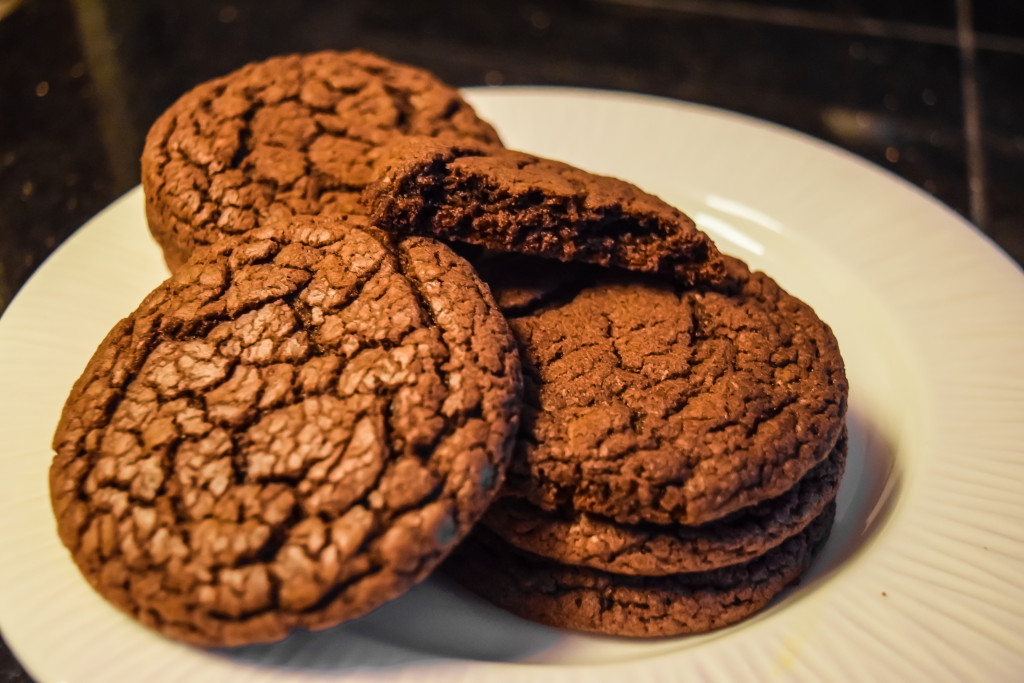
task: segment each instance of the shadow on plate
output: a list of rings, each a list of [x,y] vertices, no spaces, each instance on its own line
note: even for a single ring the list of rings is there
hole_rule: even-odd
[[[837,515],[829,540],[805,576],[802,584],[807,585],[817,577],[837,571],[875,538],[888,519],[898,496],[901,474],[895,458],[895,445],[867,418],[852,407],[847,415],[847,424],[850,436],[846,467],[837,498]]]
[[[444,577],[433,577],[397,599],[354,621],[321,632],[298,632],[277,643],[216,650],[217,654],[238,662],[279,668],[324,671],[365,671],[394,669],[414,665],[442,664],[453,659],[465,659],[498,662],[515,662],[530,659],[553,646],[562,636],[558,630],[530,623],[474,597]]]

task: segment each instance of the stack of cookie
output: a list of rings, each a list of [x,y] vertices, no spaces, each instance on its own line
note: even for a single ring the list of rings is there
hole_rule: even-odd
[[[233,645],[279,639],[295,628],[324,628],[365,613],[423,580],[448,554],[447,572],[472,589],[523,616],[567,628],[635,636],[699,632],[731,623],[757,610],[802,572],[829,532],[845,454],[846,379],[835,338],[810,308],[737,260],[727,257],[680,211],[627,183],[510,150],[455,92],[425,72],[358,51],[274,58],[201,85],[170,107],[149,132],[142,162],[147,220],[173,274],[107,336],[71,392],[55,436],[50,490],[60,535],[87,580],[112,603],[168,636],[203,645]]]
[[[708,631],[752,614],[801,573],[828,536],[846,453],[844,426],[847,386],[838,346],[827,325],[763,273],[751,273],[743,263],[722,255],[685,215],[629,184],[521,153],[477,145],[417,141],[393,152],[380,180],[364,193],[373,223],[393,233],[409,231],[468,242],[506,255],[474,258],[511,325],[521,350],[526,384],[522,424],[503,497],[489,508],[482,526],[447,565],[450,573],[476,592],[522,616],[556,626],[630,636],[655,636]],[[617,267],[571,267],[546,259],[507,256],[511,252]]]

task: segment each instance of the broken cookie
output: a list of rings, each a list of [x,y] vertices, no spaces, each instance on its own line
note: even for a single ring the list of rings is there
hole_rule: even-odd
[[[397,234],[419,234],[486,247],[494,252],[527,254],[566,261],[583,262],[669,276],[684,284],[723,285],[725,272],[721,254],[708,236],[697,228],[689,217],[660,199],[623,180],[589,173],[568,164],[494,146],[419,138],[396,140],[382,164],[379,178],[364,191],[364,203],[374,225]]]

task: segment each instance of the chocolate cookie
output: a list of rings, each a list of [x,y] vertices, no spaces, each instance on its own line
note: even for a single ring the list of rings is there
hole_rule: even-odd
[[[50,487],[59,533],[85,577],[104,597],[142,622],[174,638],[204,645],[234,645],[279,639],[295,627],[322,628],[362,614],[396,596],[426,576],[480,516],[500,485],[516,427],[521,379],[518,357],[506,323],[470,266],[439,242],[414,237],[386,247],[379,236],[326,219],[294,218],[200,250],[105,338],[70,394],[55,435]]]
[[[798,578],[827,539],[835,513],[833,502],[804,530],[751,562],[710,571],[657,577],[624,576],[582,567],[569,566],[517,551],[486,530],[476,532],[454,552],[444,566],[447,573],[476,594],[520,616],[554,627],[624,636],[653,637],[700,633],[730,625],[760,610],[786,586]]]
[[[654,279],[609,275],[562,292],[544,306],[508,316],[523,353],[525,385],[523,421],[506,488],[545,510],[564,508],[606,516],[618,522],[699,525],[785,492],[831,452],[842,429],[848,390],[842,358],[832,332],[805,303],[788,294],[764,273],[750,273],[742,263],[729,259],[730,277],[740,283],[736,295],[690,288],[678,289]]]
[[[812,469],[788,491],[777,497],[737,511],[725,517],[700,526],[640,524],[626,525],[595,515],[565,511],[545,512],[521,499],[506,497],[492,503],[482,522],[510,545],[563,564],[586,566],[620,574],[655,576],[709,570],[747,561],[766,552],[804,529],[836,496],[845,463],[847,439],[844,431],[829,457]]]
[[[197,245],[210,244],[226,235],[244,232],[267,220],[298,214],[360,214],[359,194],[374,175],[373,165],[382,147],[401,135],[446,136],[497,145],[501,143],[492,127],[478,117],[456,91],[427,72],[360,51],[326,52],[276,57],[202,84],[184,95],[159,118],[148,133],[142,157],[142,178],[149,226],[173,272]]]
[[[614,178],[595,175],[563,163],[493,146],[411,138],[397,142],[384,163],[381,178],[367,188],[363,196],[373,223],[390,232],[427,235],[484,246],[499,252],[522,253],[568,261],[579,261],[671,276],[684,283],[720,283],[724,275],[723,259],[712,241],[683,213],[633,185]]]

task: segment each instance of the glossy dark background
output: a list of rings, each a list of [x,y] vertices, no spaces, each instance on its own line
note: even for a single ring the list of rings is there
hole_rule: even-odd
[[[293,0],[289,2],[190,0],[0,0],[0,312],[46,256],[82,223],[138,182],[138,158],[147,128],[160,112],[191,86],[251,61],[284,52],[360,47],[427,68],[454,85],[555,84],[638,91],[710,104],[767,119],[825,139],[901,175],[973,221],[1019,263],[1024,261],[1024,5],[1014,0],[561,0],[554,2],[515,2],[508,0],[437,0],[433,2]],[[29,680],[6,648],[0,645],[0,683]]]

